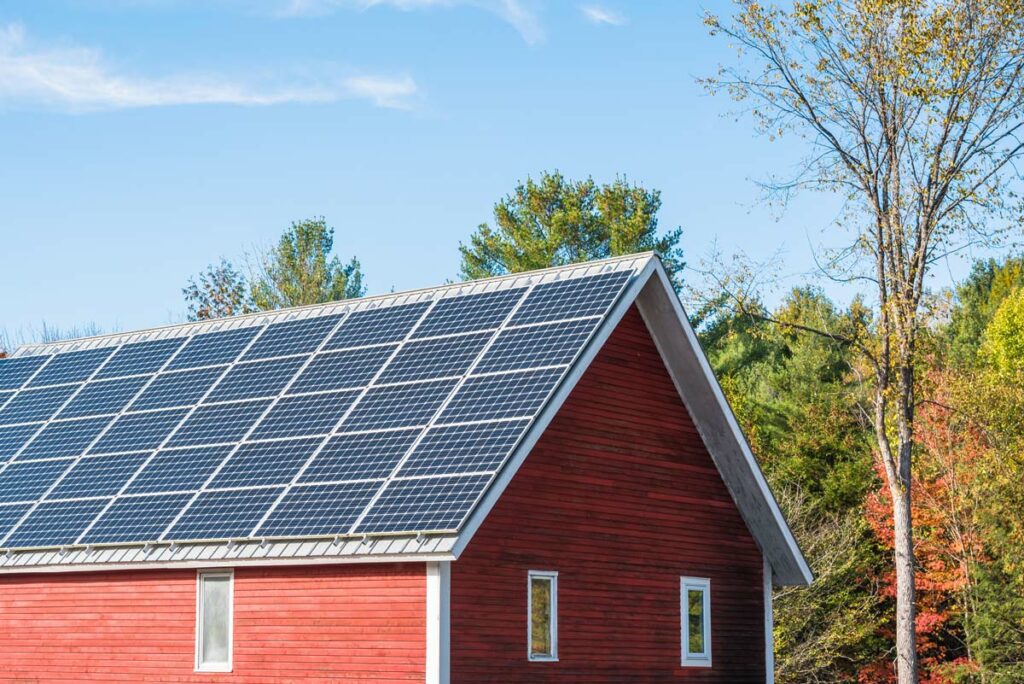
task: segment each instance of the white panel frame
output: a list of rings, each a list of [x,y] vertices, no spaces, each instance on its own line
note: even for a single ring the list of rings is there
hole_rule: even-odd
[[[224,569],[210,570],[197,570],[196,577],[196,619],[195,626],[194,671],[204,673],[229,673],[233,671],[234,613],[234,569]],[[209,578],[228,578],[228,657],[226,663],[215,663],[207,664],[203,662],[202,643],[204,618],[203,603],[203,589],[205,582]]]

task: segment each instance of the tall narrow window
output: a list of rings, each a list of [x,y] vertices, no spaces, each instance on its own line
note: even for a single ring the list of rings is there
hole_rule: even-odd
[[[528,576],[528,622],[529,626],[528,641],[528,658],[533,661],[557,661],[557,572],[545,571],[529,571]]]
[[[711,625],[710,580],[705,578],[682,577],[681,582],[681,618],[682,666],[711,667]]]
[[[232,668],[233,596],[233,573],[229,571],[207,571],[198,573],[197,586],[196,668],[197,671],[213,672],[230,672]]]

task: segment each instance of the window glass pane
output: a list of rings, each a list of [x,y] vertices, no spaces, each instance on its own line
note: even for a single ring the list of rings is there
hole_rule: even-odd
[[[531,654],[537,656],[549,656],[553,655],[551,622],[552,610],[552,578],[538,577],[532,577],[530,590],[531,600]]]
[[[705,621],[704,608],[704,591],[700,589],[687,588],[688,617],[688,653],[694,655],[701,655],[705,653],[704,625]]]
[[[202,592],[201,657],[200,661],[202,665],[228,665],[230,661],[230,631],[231,607],[230,576],[207,576],[202,579]]]

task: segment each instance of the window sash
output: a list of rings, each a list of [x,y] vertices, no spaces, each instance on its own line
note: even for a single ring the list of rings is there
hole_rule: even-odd
[[[557,641],[557,572],[547,571],[528,571],[527,645],[530,661],[558,661]]]
[[[706,578],[682,577],[680,585],[680,602],[682,666],[711,666],[711,603],[710,580]]]
[[[230,672],[232,668],[233,632],[233,571],[201,572],[197,573],[197,581],[195,669],[202,672]]]

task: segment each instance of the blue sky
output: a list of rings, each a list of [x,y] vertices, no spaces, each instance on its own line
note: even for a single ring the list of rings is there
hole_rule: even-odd
[[[458,247],[518,180],[547,169],[609,181],[618,174],[663,192],[662,226],[682,226],[688,262],[695,265],[714,248],[763,260],[781,253],[788,284],[815,270],[811,252],[838,211],[835,200],[814,194],[800,198],[782,214],[761,204],[755,180],[791,171],[800,157],[797,142],[772,143],[753,134],[750,121],[726,115],[733,106],[726,98],[706,96],[695,81],[732,56],[725,45],[705,33],[698,4],[689,0],[594,1],[473,0],[13,0],[0,6],[0,328],[14,334],[45,322],[64,327],[93,322],[102,328],[124,330],[182,320],[181,289],[188,277],[222,255],[235,258],[255,245],[268,245],[291,220],[323,214],[336,229],[339,254],[361,259],[371,293],[437,284],[458,274]],[[963,273],[965,264],[940,269],[937,285]],[[726,10],[725,1],[709,0],[707,8]]]

